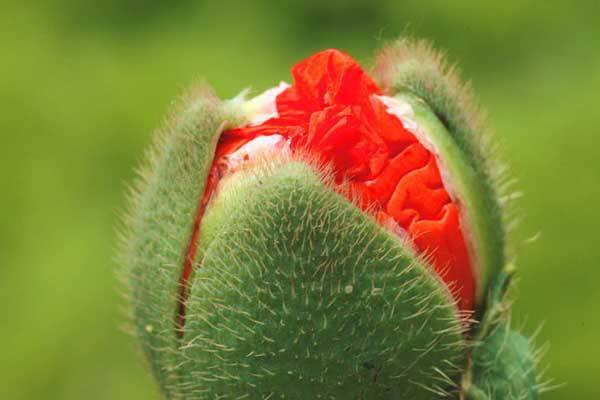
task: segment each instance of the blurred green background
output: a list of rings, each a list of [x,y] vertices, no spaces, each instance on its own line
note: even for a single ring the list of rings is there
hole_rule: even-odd
[[[487,110],[501,147],[524,196],[517,203],[522,221],[514,235],[519,244],[520,281],[513,323],[530,333],[545,322],[537,341],[552,343],[542,364],[549,366],[546,376],[568,385],[547,395],[545,399],[599,399],[600,353],[600,234],[600,8],[598,0],[553,2],[540,0],[484,2],[418,1],[271,1],[218,2],[129,0],[81,1],[52,0],[3,2],[0,14],[0,133],[1,208],[0,227],[0,399],[159,399],[153,383],[145,370],[134,341],[123,331],[125,306],[114,270],[115,227],[124,204],[123,193],[141,156],[173,100],[190,84],[204,77],[224,99],[249,85],[260,91],[283,79],[289,81],[289,66],[313,52],[330,46],[345,49],[366,65],[377,47],[401,34],[429,38],[446,51],[470,78]]]

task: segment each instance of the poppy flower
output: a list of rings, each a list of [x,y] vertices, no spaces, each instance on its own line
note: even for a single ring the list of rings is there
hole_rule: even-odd
[[[373,210],[378,221],[398,234],[409,238],[418,252],[426,256],[454,294],[461,310],[468,311],[473,310],[475,293],[475,275],[464,232],[459,200],[451,194],[440,173],[440,162],[433,148],[418,138],[409,119],[403,120],[392,98],[383,97],[383,91],[351,57],[341,51],[332,49],[320,52],[296,64],[292,69],[293,85],[282,84],[264,93],[256,103],[266,102],[272,113],[252,111],[259,122],[227,130],[221,135],[204,197],[206,202],[215,189],[219,176],[236,170],[246,161],[269,148],[303,150],[316,155],[323,165],[331,165],[337,184],[349,183],[354,193],[360,198],[363,209]]]
[[[514,269],[506,260],[502,211],[479,128],[471,114],[466,90],[431,48],[423,44],[401,41],[381,52],[371,78],[349,55],[337,50],[321,51],[292,66],[292,84],[282,83],[251,99],[245,93],[225,102],[203,87],[184,99],[155,142],[131,194],[131,210],[125,224],[122,255],[135,332],[165,399],[395,399],[426,400],[450,398],[479,399],[537,399],[539,386],[534,372],[535,360],[527,339],[509,328],[506,295]]]

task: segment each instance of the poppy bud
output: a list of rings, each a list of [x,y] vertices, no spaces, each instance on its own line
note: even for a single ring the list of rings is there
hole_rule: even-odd
[[[499,352],[490,332],[497,332],[498,314],[486,320],[488,310],[502,304],[508,273],[504,273],[504,234],[501,211],[476,128],[452,82],[437,58],[422,59],[419,47],[401,42],[381,54],[373,80],[351,57],[337,50],[324,50],[293,66],[293,84],[283,83],[250,100],[244,94],[224,103],[206,90],[191,94],[156,141],[133,194],[124,251],[135,330],[164,395],[170,399],[268,399],[357,398],[380,399],[432,399],[488,391],[503,379],[489,379],[480,360]],[[471,337],[489,345],[472,349]],[[486,323],[471,324],[473,314]]]

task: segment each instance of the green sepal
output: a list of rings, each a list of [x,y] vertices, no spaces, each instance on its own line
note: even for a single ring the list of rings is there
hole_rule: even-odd
[[[500,216],[496,211],[499,206],[494,192],[489,190],[486,179],[476,165],[470,162],[464,151],[434,113],[425,101],[411,93],[399,93],[394,98],[410,105],[414,114],[414,120],[422,131],[427,134],[427,138],[434,146],[440,161],[443,172],[447,174],[451,188],[454,193],[458,198],[466,225],[463,229],[473,243],[476,266],[477,286],[477,294],[478,304],[482,303],[494,279],[504,265],[504,231]]]
[[[477,298],[481,308],[496,277],[505,264],[505,233],[502,209],[498,195],[498,180],[492,166],[488,140],[481,126],[469,86],[462,83],[454,69],[447,66],[443,56],[424,41],[411,41],[402,39],[381,50],[373,75],[391,96],[412,105],[415,121],[434,146],[441,163],[442,172],[447,174],[451,188],[457,196],[466,221],[465,234],[472,240],[476,272],[478,276]]]
[[[473,348],[468,367],[463,377],[463,391],[466,400],[492,400],[496,399],[517,400],[537,400],[539,396],[539,381],[535,371],[538,361],[537,357],[529,339],[509,327],[510,315],[510,301],[506,298],[515,270],[514,264],[508,264],[497,274],[488,295],[488,308],[477,328]]]
[[[470,85],[462,81],[455,67],[448,64],[443,54],[435,49],[427,40],[417,40],[401,39],[380,50],[373,73],[374,77],[391,96],[401,93],[412,93],[426,102],[433,112],[447,129],[449,133],[467,158],[474,164],[483,169],[489,168],[489,158],[484,147],[487,144],[480,111],[477,107]],[[491,175],[493,171],[483,171],[487,175]]]
[[[519,333],[510,329],[506,324],[500,323],[494,328],[475,349],[472,356],[472,366],[470,374],[470,382],[466,385],[465,394],[466,400],[535,400],[539,398],[537,377],[535,372],[536,366],[536,360],[529,340]]]
[[[218,138],[227,121],[232,119],[219,99],[206,89],[194,90],[176,106],[173,115],[157,136],[130,194],[130,212],[126,219],[122,243],[121,262],[124,266],[124,278],[131,307],[133,328],[139,339],[152,371],[165,395],[174,399],[171,389],[178,380],[176,368],[181,362],[181,354],[175,350],[180,346],[174,328],[174,324],[179,296],[179,285],[185,253],[193,227],[198,203],[203,191]]]
[[[200,236],[204,242],[200,247],[188,307],[187,323],[182,348],[185,361],[179,368],[180,384],[170,390],[185,399],[241,398],[256,399],[434,399],[458,392],[457,383],[465,363],[466,349],[462,322],[448,290],[433,271],[416,257],[400,240],[383,229],[369,216],[329,188],[315,169],[301,161],[287,160],[237,173],[226,183],[205,215]]]
[[[374,77],[384,88],[387,94],[410,105],[414,112],[414,120],[437,150],[438,156],[463,209],[467,232],[474,243],[479,276],[478,307],[475,317],[480,321],[473,325],[469,336],[474,342],[469,359],[469,367],[463,377],[463,395],[469,400],[518,399],[538,399],[538,392],[535,371],[536,361],[527,338],[507,328],[510,304],[506,297],[516,268],[506,260],[505,217],[500,197],[502,172],[492,154],[492,143],[482,123],[470,86],[462,82],[454,66],[449,66],[442,54],[434,49],[429,42],[401,39],[380,51],[374,71]]]

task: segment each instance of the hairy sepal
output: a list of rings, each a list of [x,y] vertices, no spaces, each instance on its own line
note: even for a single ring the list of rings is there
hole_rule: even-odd
[[[192,91],[180,101],[163,129],[159,132],[142,168],[137,181],[130,191],[130,214],[126,217],[123,235],[121,257],[127,288],[127,296],[130,300],[134,330],[139,338],[143,350],[162,391],[169,398],[178,398],[172,389],[178,383],[177,366],[182,362],[181,353],[177,350],[180,344],[175,331],[175,321],[180,290],[179,283],[199,201],[203,192],[219,135],[226,125],[226,121],[235,119],[232,108],[226,107],[206,88],[200,88]]]
[[[539,396],[539,386],[536,374],[536,365],[537,361],[530,342],[527,338],[512,329],[505,323],[499,323],[474,350],[470,372],[468,376],[471,380],[466,384],[464,396],[466,400],[492,400],[496,399],[515,400],[537,400]]]
[[[433,144],[440,160],[442,172],[448,178],[447,182],[462,205],[465,235],[470,238],[478,282],[477,298],[480,306],[489,299],[489,291],[496,277],[505,265],[505,226],[502,207],[498,194],[500,183],[500,168],[495,166],[490,138],[484,129],[469,85],[462,83],[454,68],[448,66],[442,54],[434,50],[428,42],[402,39],[380,51],[374,71],[374,76],[390,95],[412,106],[415,120]]]
[[[286,159],[231,176],[205,215],[200,234],[201,239],[188,306],[187,323],[181,349],[185,360],[178,368],[181,379],[170,391],[176,396],[189,399],[237,398],[260,399],[421,399],[444,398],[457,390],[454,383],[463,368],[466,351],[460,316],[449,292],[439,278],[393,235],[383,229],[370,217],[324,184],[321,174],[302,160]]]
[[[478,108],[470,86],[462,81],[455,67],[448,64],[443,53],[435,49],[427,40],[417,40],[401,39],[380,50],[373,73],[374,77],[389,94],[408,92],[412,93],[424,100],[444,125],[448,128],[449,132],[462,150],[475,163],[489,169],[486,165],[491,161],[487,154],[490,150],[486,148],[488,138],[482,123],[481,112]],[[493,171],[487,171],[490,175]]]

